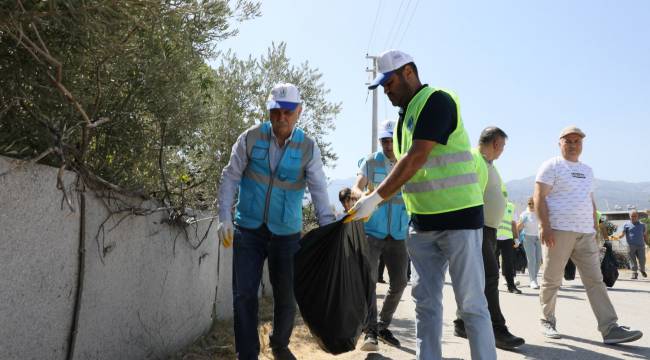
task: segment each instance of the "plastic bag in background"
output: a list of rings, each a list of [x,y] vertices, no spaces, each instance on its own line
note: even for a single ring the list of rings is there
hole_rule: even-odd
[[[606,249],[605,254],[601,263],[601,270],[603,277],[603,281],[607,287],[612,287],[618,278],[619,274],[618,269],[618,264],[616,260],[615,256],[613,252],[611,243],[606,241],[604,245]]]
[[[519,272],[524,273],[527,267],[527,259],[525,250],[522,243],[516,248],[514,249],[515,265],[515,270]]]
[[[367,322],[372,291],[369,262],[367,257],[368,247],[362,222],[356,221],[344,225],[343,220],[312,230],[301,239],[299,251],[295,254],[294,287],[295,297],[304,321],[322,349],[330,354],[338,354],[354,350],[357,342]]]
[[[575,278],[576,271],[576,267],[574,263],[573,263],[571,259],[569,259],[565,267],[564,274],[564,279],[567,280],[574,280]]]

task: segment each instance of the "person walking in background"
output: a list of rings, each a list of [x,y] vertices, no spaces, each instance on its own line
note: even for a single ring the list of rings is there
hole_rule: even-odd
[[[646,244],[648,240],[646,225],[640,222],[637,210],[631,210],[629,213],[630,220],[624,224],[622,232],[614,237],[619,239],[625,236],[628,246],[628,254],[632,272],[632,279],[635,280],[639,277],[637,271],[640,271],[642,276],[646,279],[647,275],[645,270],[646,256]]]
[[[341,189],[338,194],[340,203],[343,207],[343,212],[337,215],[337,220],[339,220],[346,216],[349,210],[357,199],[353,196],[352,191],[349,187],[344,187],[346,188]]]
[[[258,294],[264,263],[268,257],[268,266],[273,295],[273,328],[269,340],[275,360],[295,360],[294,356],[288,348],[290,337],[293,329],[296,305],[294,297],[294,254],[298,251],[302,225],[302,204],[305,187],[309,188],[320,226],[335,222],[335,216],[330,206],[320,150],[315,141],[295,126],[302,111],[300,94],[295,85],[284,83],[273,87],[267,103],[270,120],[254,126],[242,133],[233,146],[229,163],[223,170],[219,194],[219,214],[218,237],[224,247],[230,247],[234,242],[232,271],[233,275],[233,291],[235,346],[239,360],[258,359],[260,348],[258,332]],[[236,192],[238,194],[234,222],[231,213]]]
[[[518,294],[523,293],[517,287],[515,281],[515,267],[514,248],[520,245],[517,238],[516,224],[513,219],[515,211],[515,205],[511,202],[507,202],[505,213],[502,221],[497,231],[497,254],[500,254],[502,259],[501,268],[502,274],[506,280],[508,292]]]
[[[402,112],[394,134],[394,149],[398,162],[385,180],[373,191],[361,198],[350,211],[354,220],[361,220],[372,214],[379,204],[388,200],[401,189],[410,220],[407,245],[413,268],[411,294],[415,303],[416,335],[416,356],[418,360],[442,359],[442,333],[443,327],[442,304],[445,275],[448,269],[461,317],[465,320],[472,358],[488,360],[496,359],[495,343],[484,293],[485,275],[481,262],[481,244],[483,220],[483,198],[470,149],[470,142],[462,120],[458,97],[451,92],[434,88],[420,82],[417,68],[411,56],[399,50],[387,50],[377,58],[379,74],[368,88],[373,89],[380,85],[393,105],[401,108]]]
[[[526,255],[531,289],[539,289],[539,285],[537,281],[537,277],[542,261],[542,252],[538,229],[539,225],[535,211],[534,201],[533,197],[529,197],[526,210],[520,214],[519,221],[517,225],[517,232],[523,233],[523,244]]]
[[[609,298],[600,267],[599,250],[594,238],[597,221],[595,201],[593,196],[594,178],[592,168],[578,160],[582,152],[584,132],[572,125],[562,130],[559,137],[560,156],[552,158],[543,163],[537,174],[534,195],[534,206],[540,225],[540,239],[545,246],[544,255],[544,269],[540,293],[542,331],[545,337],[556,339],[561,337],[556,329],[557,323],[555,312],[558,291],[561,284],[565,266],[570,258],[574,262],[580,273],[590,305],[597,319],[598,327],[606,344],[613,344],[634,341],[642,338],[642,332],[619,326],[616,312]]]

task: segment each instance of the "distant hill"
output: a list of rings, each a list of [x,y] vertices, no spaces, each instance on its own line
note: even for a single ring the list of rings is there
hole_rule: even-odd
[[[596,203],[599,210],[624,210],[631,206],[640,209],[650,209],[650,182],[634,183],[619,181],[613,181],[596,179],[595,184],[596,188],[595,193]],[[526,204],[527,198],[532,195],[534,186],[534,175],[526,178],[507,182],[506,185],[510,199],[516,204],[518,209],[522,209],[522,206]]]
[[[650,182],[632,183],[620,181],[613,181],[596,179],[596,189],[595,194],[597,205],[599,210],[612,210],[627,209],[629,205],[639,209],[650,209]],[[523,209],[526,203],[528,197],[532,195],[534,186],[534,175],[523,179],[513,180],[506,183],[510,198],[517,206],[517,212]],[[337,210],[343,209],[338,200],[338,192],[345,187],[351,187],[354,183],[355,177],[344,179],[335,179],[330,182],[328,186],[328,193],[331,203],[336,206]]]

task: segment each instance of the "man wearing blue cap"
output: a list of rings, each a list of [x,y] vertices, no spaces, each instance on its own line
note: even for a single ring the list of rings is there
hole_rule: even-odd
[[[464,319],[473,359],[496,359],[495,341],[484,291],[485,279],[482,257],[483,197],[470,148],[469,137],[463,125],[458,99],[453,93],[421,84],[415,64],[409,55],[397,50],[388,50],[378,57],[379,76],[369,85],[371,90],[381,85],[392,104],[401,108],[404,113],[400,118],[393,135],[393,148],[398,161],[390,173],[375,190],[361,198],[349,212],[353,220],[368,218],[381,202],[390,198],[400,190],[411,222],[406,244],[413,268],[412,293],[416,309],[416,356],[418,360],[442,359],[442,292],[447,269],[449,270],[460,315]]]
[[[257,329],[258,323],[258,293],[264,262],[267,257],[274,302],[273,329],[269,339],[275,360],[295,359],[288,346],[295,315],[295,302],[293,288],[294,255],[299,246],[300,233],[302,229],[302,204],[305,187],[309,188],[320,226],[336,221],[330,206],[320,150],[314,140],[295,126],[302,110],[299,90],[292,84],[284,83],[276,85],[272,90],[267,105],[271,120],[254,126],[242,133],[233,146],[229,163],[223,170],[219,194],[219,214],[218,237],[225,248],[233,245],[233,293],[235,342],[238,359],[257,359],[260,349]],[[234,197],[238,189],[238,195],[233,224],[232,215]]]

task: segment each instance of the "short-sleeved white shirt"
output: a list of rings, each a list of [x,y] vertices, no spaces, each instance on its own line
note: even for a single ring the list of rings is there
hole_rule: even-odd
[[[594,227],[592,195],[594,188],[593,170],[587,165],[580,162],[570,162],[559,156],[545,161],[537,172],[536,181],[553,187],[546,198],[549,214],[551,229],[583,233],[595,233]]]
[[[538,236],[538,222],[537,217],[535,213],[527,210],[520,214],[519,220],[524,226],[523,231],[524,235],[533,236]]]

